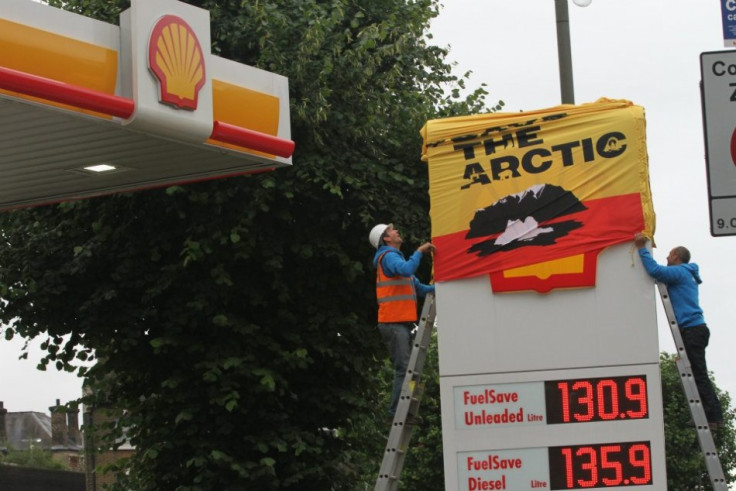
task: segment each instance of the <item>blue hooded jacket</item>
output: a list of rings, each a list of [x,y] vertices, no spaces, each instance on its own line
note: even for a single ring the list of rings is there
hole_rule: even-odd
[[[667,285],[672,305],[679,328],[693,327],[705,324],[703,312],[699,305],[698,286],[702,281],[699,275],[698,265],[693,263],[683,263],[678,265],[664,266],[657,264],[646,247],[638,250],[644,267],[652,278]]]
[[[418,296],[423,297],[428,293],[432,293],[436,290],[434,285],[427,285],[420,282],[414,275],[420,264],[423,254],[417,250],[406,260],[400,250],[387,245],[382,245],[377,250],[374,256],[373,264],[377,269],[379,257],[386,252],[382,260],[382,264],[385,274],[391,277],[396,276],[411,277]]]

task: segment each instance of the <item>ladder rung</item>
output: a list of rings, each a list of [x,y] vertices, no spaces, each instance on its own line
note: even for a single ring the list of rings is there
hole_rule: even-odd
[[[406,452],[399,449],[392,449],[391,451],[387,450],[388,453],[395,453],[401,455],[405,454]]]

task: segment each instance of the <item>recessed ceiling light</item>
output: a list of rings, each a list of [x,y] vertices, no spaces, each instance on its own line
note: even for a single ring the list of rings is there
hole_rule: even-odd
[[[100,173],[112,171],[117,169],[117,167],[107,164],[99,164],[95,165],[87,166],[83,168],[85,171],[92,172]]]
[[[106,176],[116,174],[130,170],[130,168],[112,164],[110,163],[100,163],[88,165],[67,169],[71,172],[84,174],[90,176]]]

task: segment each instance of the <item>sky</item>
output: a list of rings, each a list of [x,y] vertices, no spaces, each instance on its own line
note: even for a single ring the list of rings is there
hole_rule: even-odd
[[[576,103],[593,102],[601,97],[629,100],[645,108],[651,189],[657,221],[654,258],[665,264],[668,251],[679,244],[688,247],[701,270],[700,298],[711,333],[711,343],[707,350],[708,367],[714,374],[717,385],[736,399],[736,374],[733,351],[736,341],[736,312],[730,308],[731,295],[736,279],[736,264],[733,260],[736,237],[712,237],[710,233],[709,202],[700,93],[700,53],[724,50],[719,0],[593,0],[588,7],[579,7],[569,2],[570,35]],[[504,100],[503,113],[552,107],[561,104],[554,0],[444,0],[444,6],[432,25],[433,43],[450,48],[449,60],[456,62],[456,75],[472,70],[469,86],[487,85],[489,103]],[[674,344],[660,300],[657,296],[660,351],[675,352]]]
[[[56,400],[65,403],[82,396],[82,384],[81,379],[67,372],[59,372],[53,367],[49,367],[45,372],[35,369],[43,355],[39,347],[43,340],[35,340],[30,342],[29,356],[27,360],[18,360],[25,342],[17,337],[10,341],[0,338],[0,401],[4,403],[4,408],[11,412],[20,412],[31,411],[49,414],[49,408],[56,405]]]
[[[668,250],[677,245],[687,245],[702,272],[701,301],[712,336],[706,359],[719,387],[736,398],[736,378],[732,350],[736,343],[736,312],[729,309],[731,288],[736,282],[736,265],[732,260],[736,237],[711,237],[710,232],[703,128],[699,89],[701,52],[724,50],[719,0],[593,0],[590,6],[581,9],[570,2],[569,8],[575,99],[577,103],[591,102],[600,98],[627,99],[645,108],[651,185],[657,221],[655,259],[664,262]],[[504,111],[534,110],[559,105],[560,99],[554,4],[554,0],[445,0],[439,17],[432,22],[433,43],[451,48],[448,60],[455,62],[457,75],[472,69],[470,87],[487,84],[489,104],[499,99],[505,101]],[[46,373],[34,370],[40,356],[35,348],[28,360],[18,360],[23,341],[0,341],[0,400],[9,411],[35,411],[47,413],[57,398],[65,402],[81,395],[81,380],[51,368]],[[674,346],[663,310],[658,306],[660,350],[674,352]]]

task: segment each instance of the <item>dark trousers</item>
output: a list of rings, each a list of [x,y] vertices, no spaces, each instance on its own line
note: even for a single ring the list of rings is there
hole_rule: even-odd
[[[723,419],[722,409],[708,374],[708,370],[705,355],[705,350],[709,342],[710,332],[706,324],[692,327],[681,328],[680,331],[693,374],[708,422],[721,422]]]
[[[378,329],[388,349],[394,369],[394,378],[391,401],[388,410],[388,414],[392,416],[395,414],[402,388],[407,368],[411,353],[411,347],[412,337],[411,332],[412,326],[406,323],[378,323]]]

